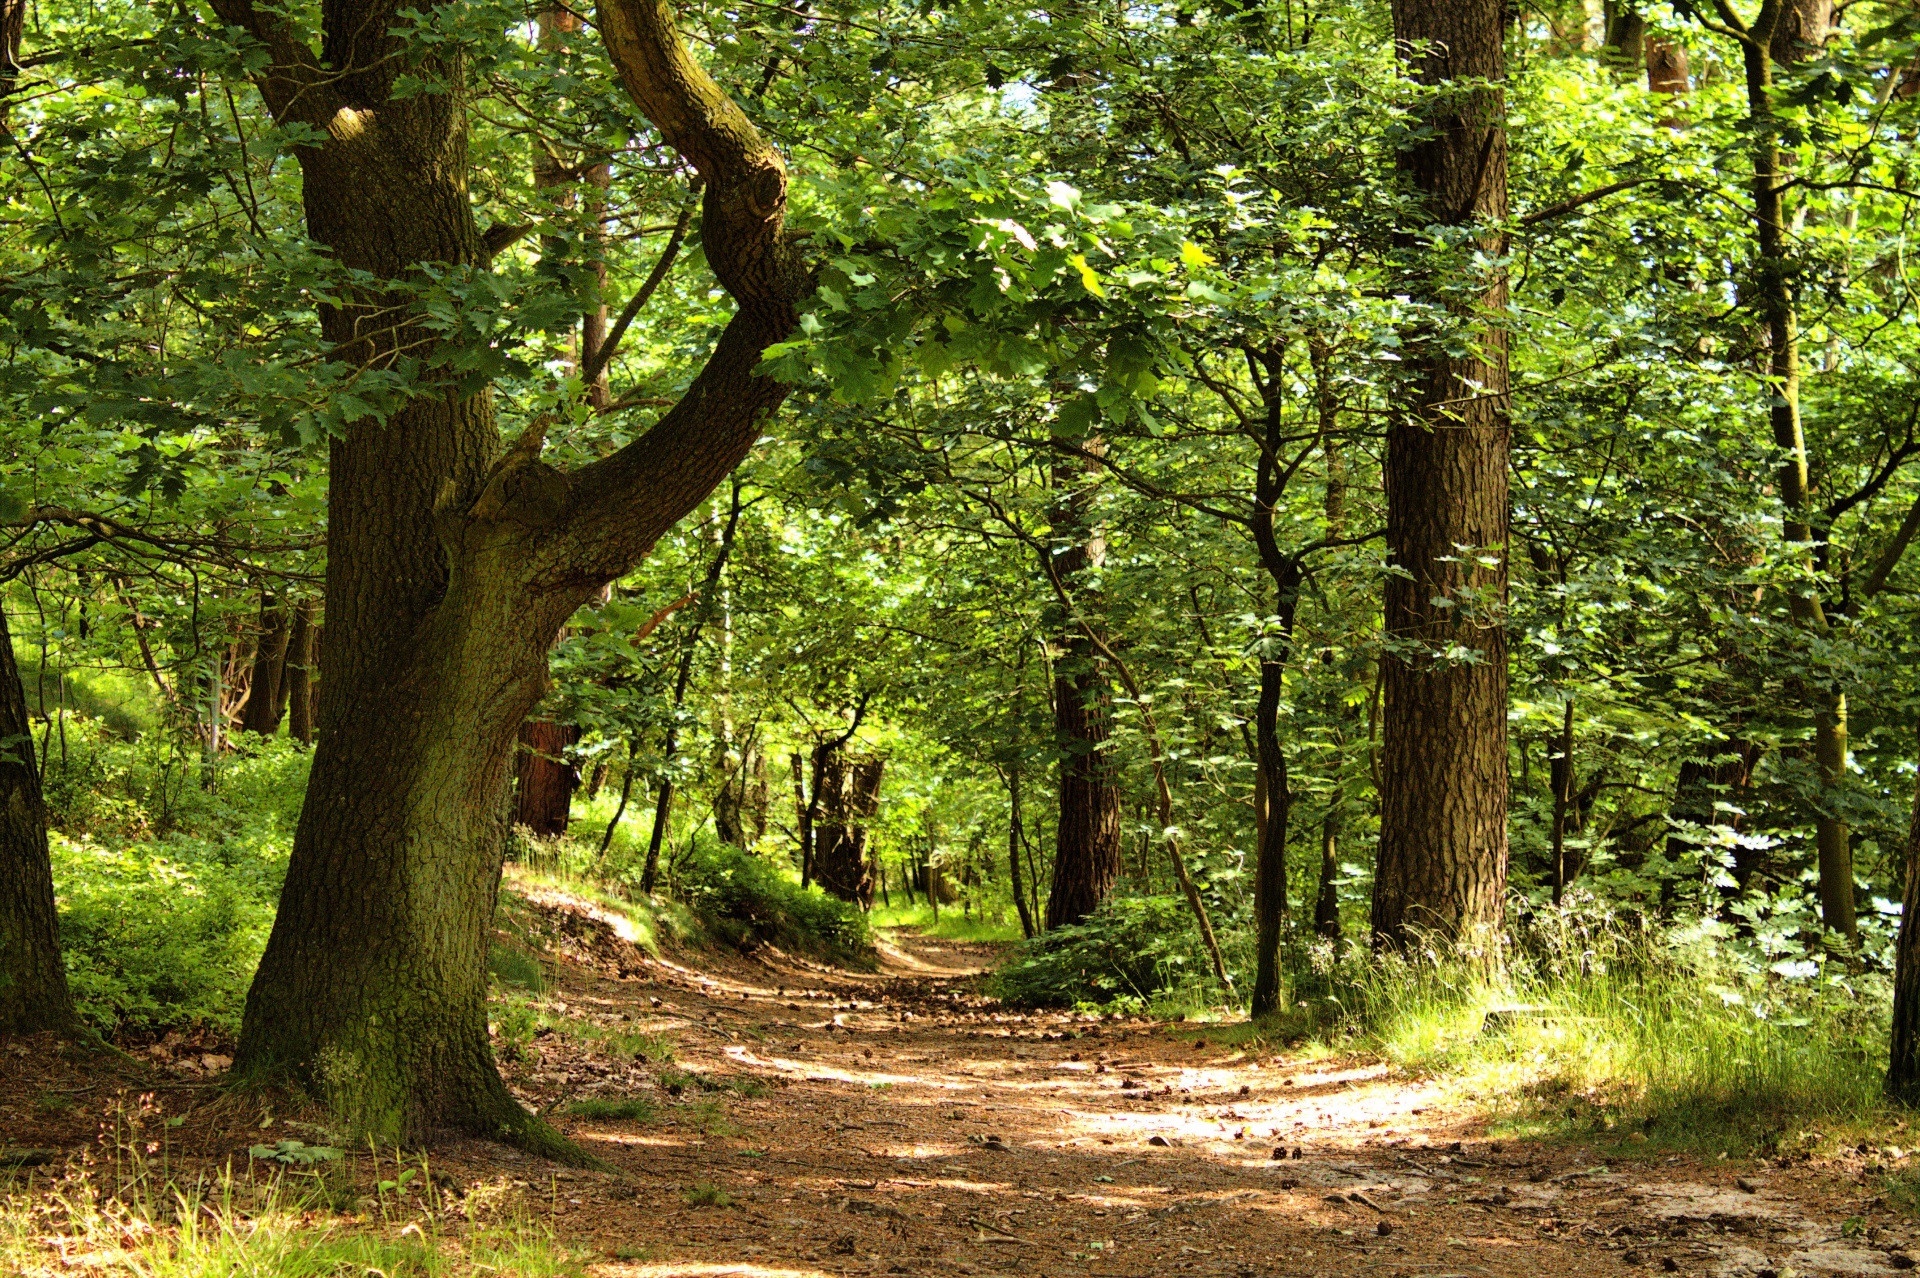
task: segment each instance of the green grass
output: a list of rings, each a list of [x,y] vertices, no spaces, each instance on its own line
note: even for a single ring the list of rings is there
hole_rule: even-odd
[[[709,1182],[698,1182],[683,1191],[683,1199],[691,1207],[729,1208],[734,1206],[736,1201],[732,1195],[720,1187]]]
[[[910,929],[924,935],[945,939],[988,942],[1017,941],[1022,937],[1020,925],[1009,904],[999,906],[998,917],[975,910],[969,918],[958,905],[942,907],[936,924],[931,906],[921,902],[910,905],[876,906],[869,915],[870,925],[876,929]]]
[[[258,1179],[229,1175],[186,1183],[174,1180],[157,1189],[142,1175],[112,1194],[82,1174],[0,1198],[0,1272],[30,1278],[69,1273],[64,1255],[87,1252],[98,1264],[146,1278],[352,1278],[375,1273],[392,1278],[468,1278],[507,1272],[519,1278],[581,1278],[584,1257],[523,1216],[502,1223],[447,1229],[431,1210],[399,1213],[382,1210],[374,1222],[330,1216],[325,1195],[297,1175]]]
[[[1884,984],[1831,970],[1817,979],[1787,980],[1722,948],[1677,946],[1669,940],[1590,933],[1512,957],[1503,967],[1440,959],[1364,961],[1340,974],[1307,1008],[1317,1027],[1296,1016],[1268,1028],[1277,1038],[1317,1029],[1318,1048],[1368,1049],[1411,1071],[1437,1073],[1454,1096],[1492,1111],[1502,1131],[1515,1135],[1568,1135],[1649,1150],[1680,1149],[1711,1154],[1797,1150],[1871,1133],[1895,1118],[1881,1097],[1887,1012]]]
[[[653,1102],[640,1098],[624,1099],[591,1099],[576,1101],[567,1107],[567,1113],[586,1119],[601,1121],[625,1121],[646,1122],[651,1120],[657,1111]]]

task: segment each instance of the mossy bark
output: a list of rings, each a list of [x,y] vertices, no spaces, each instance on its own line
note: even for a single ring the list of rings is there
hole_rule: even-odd
[[[569,616],[709,494],[748,451],[787,388],[756,373],[762,350],[791,333],[806,278],[783,233],[786,186],[782,160],[688,54],[664,3],[612,0],[596,16],[622,82],[641,109],[705,180],[703,247],[738,309],[683,398],[642,438],[571,474],[543,464],[537,428],[505,446],[487,389],[428,383],[386,422],[356,421],[331,443],[326,614],[317,750],[275,926],[247,1000],[236,1069],[248,1078],[300,1080],[330,1098],[355,1127],[383,1139],[412,1139],[441,1128],[495,1136],[564,1159],[585,1158],[510,1097],[487,1043],[484,959],[499,881],[506,782],[519,725],[547,688],[546,651]],[[253,35],[268,57],[256,80],[279,121],[307,125],[316,141],[298,151],[309,234],[372,284],[322,311],[323,334],[345,356],[383,367],[432,348],[435,335],[410,323],[406,289],[424,263],[449,271],[486,271],[490,252],[470,207],[463,68],[448,46],[410,43],[398,0],[345,0],[325,6],[322,50],[309,49],[283,19],[244,0],[214,0],[220,19]],[[394,93],[400,75],[440,86],[439,93]]]

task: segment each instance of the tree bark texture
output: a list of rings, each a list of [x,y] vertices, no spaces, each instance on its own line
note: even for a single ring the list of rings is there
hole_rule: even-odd
[[[56,906],[42,801],[25,696],[4,611],[0,608],[0,1035],[73,1028],[75,1014],[59,946]]]
[[[1055,745],[1059,753],[1055,860],[1044,924],[1048,930],[1082,921],[1094,912],[1111,891],[1121,872],[1120,794],[1109,750],[1111,700],[1107,673],[1094,642],[1061,607],[1054,626],[1059,651],[1054,668]],[[1062,462],[1055,467],[1056,490],[1047,567],[1070,597],[1072,607],[1089,616],[1098,606],[1098,573],[1104,564],[1105,544],[1093,522],[1094,480],[1091,465]]]
[[[516,1102],[499,1079],[488,1042],[484,960],[499,878],[506,787],[520,723],[548,688],[547,651],[565,620],[706,497],[752,446],[787,387],[756,374],[762,350],[791,332],[805,272],[784,234],[785,164],[688,52],[663,0],[607,0],[595,16],[620,80],[643,114],[704,180],[703,247],[737,310],[684,396],[641,438],[569,474],[543,463],[537,427],[505,447],[487,390],[430,382],[384,422],[355,421],[331,442],[323,681],[315,759],[274,928],[247,1000],[236,1068],[245,1076],[299,1080],[328,1096],[344,1123],[388,1141],[447,1127],[499,1137],[579,1162],[584,1156]],[[322,48],[309,48],[286,20],[248,0],[212,0],[220,19],[258,41],[265,63],[255,79],[277,121],[313,130],[298,152],[308,233],[371,283],[322,309],[322,335],[346,357],[385,367],[433,351],[434,334],[413,322],[406,291],[422,267],[483,273],[490,255],[470,208],[465,79],[457,44],[411,41],[400,0],[331,0],[322,10]],[[440,91],[394,93],[401,75]]]
[[[514,769],[514,824],[524,826],[537,835],[550,838],[566,834],[569,822],[571,800],[578,781],[577,771],[564,752],[578,741],[581,731],[575,726],[542,719],[526,721],[521,727]]]
[[[1508,539],[1509,406],[1504,272],[1476,268],[1467,258],[1474,247],[1496,259],[1504,249],[1494,224],[1507,215],[1507,150],[1503,122],[1503,21],[1501,0],[1394,0],[1395,38],[1413,80],[1440,89],[1423,110],[1433,135],[1400,154],[1404,176],[1425,202],[1433,233],[1453,238],[1455,262],[1423,264],[1408,285],[1413,296],[1447,309],[1474,349],[1451,354],[1448,340],[1428,328],[1407,333],[1408,382],[1389,428],[1385,473],[1388,548],[1394,570],[1385,587],[1384,722],[1381,829],[1371,923],[1377,945],[1402,948],[1424,933],[1448,942],[1498,930],[1502,921],[1507,862],[1507,644],[1504,626]]]
[[[1256,938],[1255,979],[1249,1006],[1253,1016],[1269,1015],[1279,1009],[1281,991],[1280,948],[1288,903],[1287,847],[1292,801],[1288,762],[1278,732],[1287,663],[1290,659],[1302,568],[1301,555],[1282,552],[1275,533],[1275,509],[1287,485],[1281,457],[1284,437],[1282,351],[1270,351],[1263,397],[1266,411],[1255,474],[1255,495],[1250,525],[1259,559],[1274,589],[1275,627],[1260,639],[1260,690],[1256,704],[1254,728],[1257,778],[1256,826],[1257,844],[1254,909]],[[1322,396],[1320,406],[1323,431],[1333,426],[1331,406]],[[1324,375],[1324,354],[1316,349],[1315,368]]]

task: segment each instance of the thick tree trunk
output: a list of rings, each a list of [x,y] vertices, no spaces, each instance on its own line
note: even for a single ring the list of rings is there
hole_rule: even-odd
[[[308,598],[297,605],[286,661],[286,682],[288,730],[291,737],[305,744],[311,744],[313,740],[315,682],[312,675],[316,669],[319,632],[317,621],[317,601]]]
[[[1110,695],[1106,670],[1094,643],[1061,606],[1053,611],[1059,654],[1055,663],[1054,710],[1056,747],[1059,753],[1056,853],[1045,921],[1048,930],[1082,921],[1095,911],[1112,889],[1121,872],[1120,795],[1109,748]],[[1055,467],[1056,498],[1051,516],[1050,571],[1079,611],[1090,614],[1098,605],[1098,571],[1104,566],[1104,541],[1092,525],[1094,482],[1089,466],[1062,463]]]
[[[55,897],[38,774],[34,765],[30,721],[4,609],[0,609],[0,1034],[69,1030],[75,1025],[75,1014],[59,947]]]
[[[273,735],[278,729],[282,714],[284,677],[291,636],[291,622],[283,602],[263,593],[260,612],[259,632],[254,653],[252,675],[241,719],[241,729],[261,735]]]
[[[555,837],[566,834],[570,817],[571,800],[579,779],[577,771],[564,752],[579,740],[580,728],[543,719],[527,721],[521,727],[514,771],[515,786],[513,822],[542,837]]]
[[[784,236],[785,165],[686,50],[665,3],[608,0],[595,15],[618,75],[644,114],[704,179],[706,260],[739,307],[683,398],[642,438],[567,475],[543,464],[537,427],[504,449],[486,389],[429,383],[383,421],[357,420],[331,441],[323,682],[317,750],[274,928],[247,1000],[236,1068],[245,1077],[304,1081],[329,1099],[343,1125],[388,1141],[447,1127],[509,1140],[574,1161],[585,1158],[509,1095],[494,1066],[487,1032],[485,956],[499,879],[507,781],[519,726],[547,689],[546,652],[566,619],[706,497],[752,446],[786,388],[757,374],[762,350],[792,331],[804,275]],[[458,44],[415,42],[396,0],[340,0],[324,8],[324,49],[307,48],[287,21],[244,0],[213,0],[222,21],[250,32],[266,61],[256,81],[279,122],[305,126],[299,157],[309,235],[375,286],[322,308],[323,335],[344,357],[389,367],[432,351],[433,333],[408,322],[405,291],[428,262],[450,272],[485,271],[490,251],[473,219]],[[438,91],[394,93],[403,73]]]
[[[1396,570],[1385,588],[1384,717],[1382,818],[1372,917],[1375,944],[1401,948],[1427,932],[1449,941],[1496,933],[1502,922],[1507,860],[1507,649],[1504,620],[1507,573],[1509,432],[1506,333],[1496,322],[1507,301],[1504,273],[1471,264],[1463,248],[1456,263],[1429,265],[1408,291],[1450,311],[1460,336],[1416,330],[1407,334],[1407,398],[1389,426],[1385,475],[1388,551]],[[1507,215],[1506,146],[1503,124],[1503,10],[1500,0],[1394,0],[1394,32],[1415,80],[1434,87],[1469,78],[1486,87],[1449,91],[1424,110],[1433,136],[1402,153],[1403,171],[1437,227],[1485,225],[1478,247],[1491,260],[1504,251],[1494,224]],[[1454,354],[1464,336],[1478,349]]]

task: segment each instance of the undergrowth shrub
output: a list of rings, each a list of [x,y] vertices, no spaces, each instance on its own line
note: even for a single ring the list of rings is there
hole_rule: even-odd
[[[865,914],[855,905],[838,899],[814,887],[802,889],[784,864],[749,853],[731,845],[701,841],[680,862],[674,888],[716,939],[746,950],[760,943],[860,967],[872,964],[872,939]]]
[[[104,1033],[141,1035],[198,1022],[228,1032],[236,1030],[245,993],[271,927],[304,788],[309,755],[285,740],[252,741],[221,761],[209,786],[158,733],[123,742],[103,725],[71,721],[66,762],[50,748],[47,789],[54,828],[49,832],[63,948],[78,1009],[86,1023]]]
[[[1005,1002],[1019,1006],[1126,1005],[1144,1007],[1150,1000],[1190,979],[1192,964],[1207,964],[1186,902],[1174,896],[1114,896],[1080,924],[1058,927],[1018,946],[989,981],[991,991]]]
[[[1886,978],[1788,948],[1781,935],[1743,934],[1716,920],[1672,929],[1613,913],[1589,898],[1532,917],[1501,961],[1460,957],[1432,944],[1401,956],[1319,955],[1319,967],[1295,988],[1312,991],[1281,1024],[1283,1031],[1371,1048],[1404,1067],[1445,1073],[1465,1092],[1504,1107],[1522,1125],[1631,1127],[1642,1138],[1688,1147],[1781,1147],[1819,1126],[1844,1128],[1870,1122],[1880,1106],[1890,992]]]

